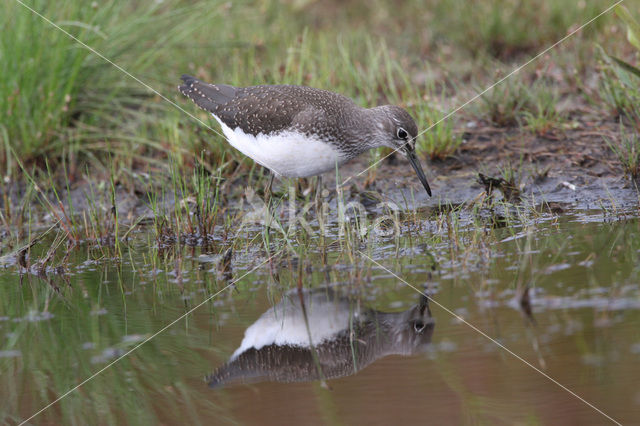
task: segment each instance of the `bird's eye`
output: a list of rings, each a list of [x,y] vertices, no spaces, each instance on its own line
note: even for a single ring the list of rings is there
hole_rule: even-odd
[[[401,128],[398,128],[397,131],[397,137],[400,139],[406,139],[408,136],[408,134],[405,129]]]

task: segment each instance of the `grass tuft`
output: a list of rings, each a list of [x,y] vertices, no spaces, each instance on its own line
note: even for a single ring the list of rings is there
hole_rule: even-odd
[[[98,135],[101,140],[116,140],[118,132],[152,97],[141,85],[17,2],[12,1],[5,4],[0,20],[4,35],[0,39],[0,72],[4,76],[0,85],[0,136],[0,164],[7,164],[7,170],[13,170],[9,147],[26,163],[43,157],[55,158],[73,141],[87,142]],[[29,2],[32,8],[133,75],[144,77],[166,59],[176,46],[184,42],[206,24],[216,9],[199,4],[182,8],[179,2],[151,2],[146,7],[118,1],[96,2],[69,1],[60,4],[43,1]],[[134,155],[137,150],[135,142],[129,149]]]
[[[454,154],[462,142],[462,135],[454,129],[454,123],[452,119],[441,120],[445,113],[437,109],[423,104],[415,109],[419,122],[424,126],[424,130],[428,129],[418,138],[417,145],[418,150],[424,152],[433,160],[443,160]]]
[[[637,133],[633,132],[630,133],[625,131],[621,122],[619,136],[613,139],[605,138],[605,142],[618,158],[626,174],[630,176],[632,180],[638,184],[640,184],[640,137]]]
[[[501,84],[496,86],[481,97],[481,103],[476,106],[479,110],[480,115],[487,118],[493,124],[500,127],[507,127],[519,125],[522,119],[522,115],[525,110],[530,109],[531,101],[531,95],[524,83],[510,77]]]

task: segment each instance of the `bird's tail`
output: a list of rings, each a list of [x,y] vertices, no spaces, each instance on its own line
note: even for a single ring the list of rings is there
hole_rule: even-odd
[[[184,83],[177,88],[181,93],[189,98],[198,106],[208,112],[215,113],[218,107],[226,104],[236,96],[237,88],[227,85],[216,85],[205,83],[192,76],[184,74],[181,78]]]

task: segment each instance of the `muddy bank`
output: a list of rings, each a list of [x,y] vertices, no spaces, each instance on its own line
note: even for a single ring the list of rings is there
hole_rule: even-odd
[[[609,122],[595,126],[591,123],[580,128],[536,135],[516,129],[496,128],[484,125],[467,131],[464,136],[464,142],[454,156],[444,161],[423,161],[428,170],[427,174],[432,186],[434,195],[431,199],[420,188],[419,183],[401,155],[387,160],[378,169],[370,187],[400,202],[397,192],[405,188],[411,190],[418,207],[435,206],[445,203],[458,204],[467,203],[482,195],[488,189],[478,178],[479,173],[497,179],[510,175],[523,200],[531,200],[536,204],[544,202],[562,203],[574,209],[613,208],[629,209],[640,205],[638,186],[624,172],[618,160],[606,143],[604,137],[614,141],[620,135],[616,132],[618,124]],[[355,174],[368,166],[362,163],[343,167],[342,172],[344,176]],[[357,179],[362,182],[367,178],[366,174]]]
[[[612,122],[586,123],[575,121],[574,128],[537,135],[515,128],[497,128],[481,123],[469,122],[461,146],[453,156],[443,161],[422,160],[433,191],[433,197],[428,197],[403,155],[393,154],[369,170],[370,160],[366,154],[341,167],[339,177],[345,202],[357,201],[375,213],[378,202],[393,202],[402,210],[437,208],[444,205],[472,204],[493,191],[495,199],[505,199],[515,204],[542,205],[550,203],[557,206],[554,213],[561,213],[567,209],[603,209],[614,212],[638,209],[640,197],[635,183],[626,176],[619,162],[603,138],[615,139],[618,124]],[[153,222],[154,212],[150,202],[150,194],[157,194],[161,211],[170,212],[194,202],[193,197],[180,195],[169,189],[166,175],[148,175],[142,170],[135,174],[146,178],[133,180],[133,184],[121,185],[116,181],[115,191],[102,179],[77,181],[67,190],[59,190],[60,203],[51,191],[45,194],[50,202],[32,202],[26,207],[23,202],[26,189],[26,182],[14,182],[4,186],[4,193],[0,195],[0,207],[14,216],[29,211],[34,229],[51,226],[63,216],[61,203],[68,215],[72,205],[74,214],[98,212],[108,218],[109,212],[117,211],[119,223],[129,226]],[[258,208],[263,199],[263,182],[237,176],[232,180],[225,180],[220,189],[219,197],[220,217]],[[299,180],[275,180],[274,193],[287,198],[291,185],[296,185],[298,199],[309,201],[316,185],[313,179]],[[323,177],[324,199],[331,209],[336,208],[336,175],[326,173]],[[510,188],[506,198],[500,181]],[[305,203],[299,203],[296,208],[302,208]],[[313,205],[308,211],[313,215]]]

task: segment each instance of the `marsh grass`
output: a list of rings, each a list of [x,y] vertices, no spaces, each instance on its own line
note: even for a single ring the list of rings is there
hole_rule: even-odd
[[[453,155],[462,143],[462,136],[459,131],[454,128],[454,121],[450,118],[443,120],[442,119],[447,113],[423,104],[416,108],[416,115],[426,131],[419,137],[416,145],[419,150],[427,154],[431,160],[443,160]]]
[[[534,83],[530,93],[531,108],[523,111],[522,115],[524,124],[528,130],[540,136],[560,127],[562,125],[564,118],[557,108],[559,97],[556,89],[543,81],[539,80]]]
[[[583,24],[606,8],[610,3],[598,1],[576,2],[569,0],[564,0],[553,2],[523,2],[515,0],[492,0],[469,3],[463,0],[448,0],[436,2],[434,15],[444,18],[436,21],[436,31],[446,34],[456,44],[463,46],[470,52],[477,55],[482,53],[506,60],[517,56],[533,54],[566,35],[568,29]],[[591,28],[586,28],[584,36],[590,36],[606,25],[607,17],[596,21]],[[453,15],[450,10],[465,10],[464,14]]]
[[[10,179],[0,181],[0,187],[2,203],[2,209],[0,209],[0,235],[2,236],[0,244],[0,253],[12,250],[16,248],[28,238],[32,223],[32,204],[37,196],[34,185],[30,182],[26,182],[23,190],[19,189]],[[21,197],[17,197],[17,191],[21,191]]]
[[[622,165],[624,170],[637,185],[640,178],[640,139],[637,134],[640,129],[640,69],[632,64],[614,56],[605,53],[604,49],[600,48],[600,55],[605,64],[601,75],[600,90],[602,96],[617,113],[621,116],[618,135],[615,139],[605,138],[605,142],[618,158]],[[615,11],[626,27],[626,34],[628,43],[640,54],[640,25],[628,9],[623,6],[618,6]],[[632,127],[631,133],[625,130],[622,118]]]
[[[174,163],[170,166],[170,182],[160,180],[159,185],[149,184],[150,188],[147,192],[148,207],[151,209],[153,226],[157,243],[162,244],[174,243],[192,245],[211,245],[217,237],[216,232],[219,225],[218,216],[220,212],[219,191],[222,180],[219,168],[217,175],[212,175],[202,166],[195,167],[190,175],[184,175],[179,167]]]
[[[97,133],[113,134],[113,125],[128,121],[132,112],[148,103],[149,95],[141,86],[15,1],[9,2],[2,15],[3,38],[1,46],[3,83],[0,87],[0,115],[2,124],[3,145],[13,147],[22,160],[29,161],[42,156],[55,157],[70,140],[92,139],[91,126],[99,126]],[[211,9],[199,5],[188,7],[156,3],[133,10],[129,4],[112,1],[98,4],[73,1],[60,6],[38,0],[30,6],[134,75],[144,75],[156,67],[167,54],[167,43],[179,44],[184,42],[212,16]],[[12,161],[8,151],[4,149],[0,151],[1,161],[11,171]],[[159,36],[157,30],[158,26],[167,29]],[[76,126],[79,120],[86,126]]]
[[[530,110],[532,105],[531,94],[525,84],[517,78],[506,79],[502,84],[495,87],[481,97],[481,102],[475,105],[476,110],[481,117],[485,117],[490,122],[499,127],[507,127],[520,125],[522,120],[522,115],[525,111]]]
[[[599,81],[598,92],[600,96],[616,116],[622,116],[637,128],[640,128],[640,78],[617,66],[612,62],[604,52],[600,52],[603,58],[607,58],[602,64],[601,80]]]
[[[427,26],[421,3],[408,1],[401,9],[382,3],[377,13],[352,3],[344,6],[344,15],[382,28],[393,37],[375,34],[360,25],[350,25],[345,32],[340,17],[330,18],[316,5],[284,4],[268,1],[257,4],[195,3],[174,0],[142,6],[114,2],[86,4],[78,1],[66,2],[63,8],[37,1],[33,7],[128,71],[183,105],[174,90],[178,75],[187,71],[207,81],[219,81],[240,86],[269,83],[302,84],[329,89],[350,96],[363,106],[394,103],[415,108],[421,129],[436,121],[440,111],[427,107],[425,99],[434,99],[433,86],[438,76],[430,74],[431,57],[416,53],[427,34],[431,40],[461,36],[460,49],[478,50],[477,42],[499,57],[545,44],[575,22],[588,19],[599,6],[598,1],[576,6],[573,2],[546,3],[540,8],[488,0],[472,5],[463,17],[453,22],[448,18]],[[1,160],[10,175],[18,171],[8,148],[12,147],[23,162],[40,164],[45,156],[56,165],[62,155],[69,155],[69,173],[85,169],[83,162],[105,170],[105,154],[110,153],[119,168],[136,169],[146,165],[163,168],[167,158],[182,156],[186,159],[205,148],[209,154],[201,161],[213,172],[222,158],[240,163],[243,157],[227,147],[223,139],[194,124],[182,113],[15,2],[10,4],[3,15],[5,32],[2,48],[4,84],[0,86]],[[434,159],[450,156],[461,142],[450,122],[435,127],[418,146]],[[500,125],[513,125],[518,113],[519,95],[509,88],[491,102],[491,120]],[[441,0],[432,5],[435,12],[461,7],[460,0]],[[184,108],[218,129],[211,118],[185,103]],[[543,129],[549,118],[544,108],[531,126]],[[402,32],[392,29],[395,22],[402,23]],[[191,162],[177,159],[178,163],[190,168]],[[528,28],[533,15],[538,25]],[[427,79],[415,79],[416,74],[427,75]],[[467,25],[469,19],[482,25]],[[28,40],[20,34],[34,34]]]
[[[271,298],[299,284],[342,283],[377,294],[398,282],[374,281],[376,271],[359,253],[387,260],[413,280],[478,291],[492,288],[482,284],[489,266],[499,264],[502,239],[517,241],[541,214],[526,202],[509,197],[485,197],[473,203],[440,206],[433,211],[419,211],[413,198],[400,211],[387,204],[373,215],[339,189],[328,212],[311,219],[311,232],[302,226],[292,232],[286,217],[275,216],[273,226],[238,229],[242,217],[225,198],[243,197],[238,187],[263,186],[266,176],[249,160],[228,147],[224,140],[121,77],[63,37],[47,41],[43,35],[33,43],[42,56],[32,55],[35,62],[70,60],[68,69],[52,67],[51,77],[29,67],[40,82],[18,82],[24,89],[21,114],[33,112],[34,120],[0,126],[6,153],[6,174],[31,176],[16,209],[8,208],[10,192],[2,185],[3,207],[0,220],[11,238],[10,248],[35,239],[31,232],[31,205],[36,200],[56,220],[55,234],[29,248],[28,262],[54,279],[45,280],[26,273],[24,286],[2,285],[0,305],[11,318],[26,318],[32,313],[55,312],[55,320],[40,326],[20,320],[1,348],[21,351],[21,360],[0,359],[2,376],[27,377],[0,391],[9,422],[19,421],[23,411],[33,412],[126,350],[200,299],[225,286],[225,280],[212,279],[215,268],[228,275],[266,254],[283,251],[259,273],[239,283],[233,296],[245,303],[265,281]],[[546,3],[539,8],[525,2],[438,0],[435,25],[418,25],[429,17],[422,2],[409,2],[401,8],[389,2],[366,8],[356,2],[345,3],[339,12],[361,20],[341,31],[308,12],[319,2],[196,3],[156,2],[148,14],[134,16],[126,3],[107,3],[103,16],[92,17],[89,7],[72,1],[56,11],[49,4],[38,4],[43,12],[73,17],[79,35],[166,93],[173,93],[178,74],[188,71],[205,80],[236,84],[283,83],[306,84],[346,94],[364,106],[395,102],[411,109],[423,129],[441,118],[445,95],[434,89],[431,76],[416,78],[430,60],[446,64],[449,57],[437,48],[461,40],[462,52],[455,47],[451,57],[492,55],[506,60],[535,51],[563,36],[571,25],[585,22],[601,4],[597,2]],[[200,390],[182,381],[172,350],[188,368],[206,371],[211,363],[198,354],[220,349],[219,340],[210,338],[221,329],[218,304],[208,305],[210,330],[199,330],[196,319],[184,322],[188,337],[162,336],[114,369],[63,401],[58,409],[43,413],[44,422],[82,423],[96,415],[106,423],[159,423],[180,413],[180,420],[199,423],[202,405],[217,415],[222,411],[211,399],[198,403]],[[545,133],[563,119],[556,110],[557,94],[551,87],[528,86],[525,79],[509,81],[487,96],[479,114],[499,126],[524,126],[536,133]],[[134,224],[125,232],[117,202],[119,184],[134,192],[142,185],[152,217],[137,218],[133,224],[150,223],[151,230],[135,242]],[[454,154],[462,139],[455,121],[448,120],[437,125],[418,142],[421,154],[438,160]],[[64,197],[74,189],[74,178],[82,172],[103,180],[103,186],[87,186],[87,209]],[[498,179],[515,190],[521,187],[522,163],[502,166]],[[86,267],[85,261],[97,270],[65,285],[68,266]],[[555,240],[546,248],[556,261],[565,245]],[[44,25],[35,18],[11,29],[34,29]],[[185,109],[214,126],[212,119],[185,103]],[[538,243],[530,232],[520,254]],[[122,26],[123,44],[109,44]],[[529,283],[525,271],[515,284],[519,289]],[[282,194],[275,205],[284,206],[293,192]],[[51,54],[41,52],[49,43],[60,44]],[[305,22],[305,30],[292,17],[291,10]],[[40,348],[56,349],[44,360]],[[78,247],[87,248],[88,259],[80,258]],[[19,404],[32,393],[31,408]],[[208,337],[193,347],[199,331]],[[49,98],[42,95],[51,84],[54,90]],[[469,14],[449,13],[464,6]],[[136,244],[152,249],[136,253]],[[507,261],[495,274],[506,274]],[[10,7],[8,15],[16,17],[19,10]],[[21,138],[31,139],[22,152]],[[70,86],[56,87],[55,81],[64,81]],[[11,94],[3,99],[13,109]],[[462,274],[482,271],[471,279]],[[425,99],[439,99],[437,108]],[[476,293],[463,294],[473,302]],[[43,99],[48,106],[32,106]],[[623,158],[631,152],[622,146]]]
[[[242,197],[236,188],[246,185],[264,187],[265,176],[258,167],[235,151],[220,137],[150,93],[39,20],[12,5],[7,14],[18,18],[11,28],[33,30],[39,37],[29,51],[35,63],[54,62],[53,72],[32,81],[10,80],[5,90],[20,84],[23,89],[21,105],[38,103],[47,86],[54,88],[47,109],[33,111],[36,115],[49,114],[51,120],[16,121],[15,128],[1,128],[6,145],[16,152],[6,158],[8,175],[22,158],[33,174],[43,169],[49,197],[34,189],[43,187],[39,177],[31,183],[32,191],[73,241],[94,241],[98,244],[118,246],[133,228],[123,232],[115,197],[117,185],[126,185],[132,193],[136,187],[131,176],[147,176],[146,192],[156,244],[208,245],[232,237],[241,218],[224,210],[228,198]],[[459,87],[458,77],[478,82],[485,80],[482,72],[465,77],[435,74],[433,62],[447,58],[439,49],[424,53],[383,24],[393,37],[373,33],[363,26],[350,26],[348,31],[334,31],[339,22],[292,20],[291,16],[304,15],[305,6],[262,2],[257,10],[254,4],[189,4],[176,0],[131,13],[131,5],[108,3],[95,9],[73,1],[56,11],[44,3],[37,5],[45,15],[74,22],[65,27],[136,75],[176,101],[188,111],[218,130],[214,121],[175,94],[176,75],[187,71],[207,81],[219,81],[239,85],[278,83],[304,84],[343,93],[365,107],[391,102],[409,108],[423,130],[443,117],[448,99]],[[410,2],[398,10],[383,4],[370,22],[392,22],[403,16],[416,18],[406,21],[403,36],[414,33],[418,42],[428,35],[447,34],[448,42],[462,35],[465,40],[451,55],[455,58],[466,49],[477,51],[472,63],[504,71],[512,68],[508,58],[540,48],[554,37],[564,35],[571,23],[588,19],[600,5],[595,2],[582,6],[562,1],[566,13],[560,17],[558,6],[545,3],[537,12],[535,29],[526,29],[534,13],[532,6],[488,0],[470,5],[469,13],[452,26],[449,15],[425,29],[414,24],[426,18],[421,4]],[[496,87],[475,106],[478,116],[499,127],[520,126],[540,135],[557,127],[564,118],[557,112],[558,88],[537,76],[515,76]],[[454,155],[463,140],[456,121],[444,120],[419,138],[418,151],[436,161]],[[367,222],[367,216],[359,213],[349,222],[342,221],[337,235],[345,238],[351,256],[378,231],[387,232],[389,221]],[[87,175],[100,173],[105,179],[105,193],[95,193],[91,185],[87,196],[89,207],[77,215],[78,206],[60,196],[60,188],[69,189],[82,170]],[[246,244],[259,243],[265,250],[294,244],[296,239],[309,237],[307,231],[291,235],[286,232],[263,232]],[[26,220],[24,213],[4,213],[0,218],[5,225]],[[354,4],[347,4],[345,13],[373,13]],[[458,0],[443,0],[435,9],[462,5]],[[13,75],[29,70],[12,61]],[[21,138],[28,138],[35,145],[20,147]],[[0,112],[15,114],[8,102]],[[60,176],[53,178],[54,170],[63,170],[62,186]],[[157,40],[157,28],[168,28]],[[56,61],[66,61],[74,66],[65,68]],[[481,22],[480,26],[469,26],[469,19]],[[287,227],[278,217],[273,225]],[[591,30],[580,37],[590,37],[597,33]],[[355,210],[343,203],[343,212]],[[516,188],[504,175],[506,186]],[[50,43],[56,50],[44,53]],[[381,158],[380,150],[370,158]],[[452,29],[466,27],[459,34]],[[54,85],[64,80],[67,86]],[[9,94],[4,101],[14,102]]]
[[[481,97],[481,101],[473,108],[476,115],[498,127],[520,127],[540,136],[561,127],[565,119],[564,114],[558,111],[557,105],[560,98],[557,85],[551,84],[543,78],[535,77],[532,82],[528,82],[528,77],[517,74],[492,89]]]
[[[633,64],[609,53],[605,53],[605,49],[599,46],[599,55],[602,60],[602,69],[599,90],[601,96],[617,114],[626,118],[636,129],[640,129],[640,68]],[[628,42],[636,51],[635,59],[640,51],[640,24],[629,11],[626,7],[621,5],[616,7],[616,13],[626,28],[626,37]]]
[[[625,131],[624,127],[621,122],[620,127],[620,137],[613,140],[608,138],[604,139],[606,143],[619,160],[622,166],[624,171],[637,185],[640,184],[640,137],[635,131]]]

